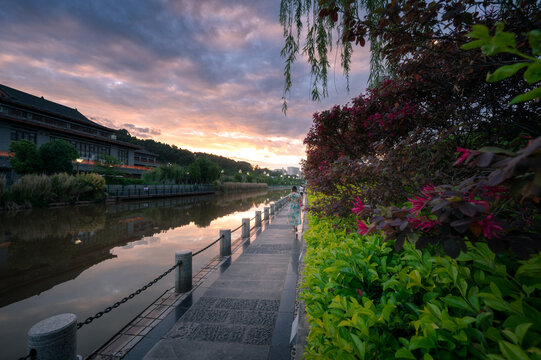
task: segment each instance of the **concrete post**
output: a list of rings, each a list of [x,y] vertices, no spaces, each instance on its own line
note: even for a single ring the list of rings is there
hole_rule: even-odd
[[[271,216],[275,214],[275,203],[271,203],[270,206],[270,214]]]
[[[264,207],[264,220],[267,221],[269,220],[269,207]]]
[[[44,360],[53,360],[58,359],[73,360],[77,360],[77,349],[76,338],[77,328],[77,320],[76,315],[69,313],[64,313],[43,320],[35,324],[28,332],[27,344],[28,350],[35,349],[37,355],[37,359]]]
[[[248,218],[243,218],[242,221],[242,232],[241,237],[244,238],[249,238],[250,236],[250,219]]]
[[[175,293],[184,293],[190,291],[192,288],[192,251],[181,251],[175,253],[175,263],[181,262],[181,265],[176,268],[175,275]]]
[[[220,238],[221,236],[220,245],[220,256],[222,257],[231,255],[231,232],[230,228],[225,230],[220,230]]]
[[[255,214],[255,225],[256,227],[260,227],[262,226],[261,215],[261,211],[256,211]]]

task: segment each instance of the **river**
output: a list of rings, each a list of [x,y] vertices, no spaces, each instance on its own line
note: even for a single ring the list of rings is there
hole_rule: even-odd
[[[74,313],[80,322],[118,301],[152,280],[173,265],[175,251],[184,250],[197,251],[218,238],[220,229],[233,229],[240,225],[242,218],[251,218],[268,203],[285,195],[287,190],[254,193],[236,193],[172,198],[148,201],[126,202],[110,205],[97,205],[50,209],[42,209],[11,213],[3,213],[0,217],[0,359],[16,359],[26,354],[26,333],[33,324],[45,318],[62,313]],[[78,353],[86,357],[114,335],[165,291],[174,286],[174,271],[147,290],[111,312],[78,330]],[[220,251],[218,243],[193,259],[194,274]],[[241,234],[238,230],[231,238],[235,239]]]

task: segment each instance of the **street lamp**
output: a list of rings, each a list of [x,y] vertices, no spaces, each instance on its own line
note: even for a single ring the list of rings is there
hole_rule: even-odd
[[[83,159],[82,158],[78,158],[76,159],[77,165],[76,171],[78,175],[79,172],[79,166],[83,161]]]

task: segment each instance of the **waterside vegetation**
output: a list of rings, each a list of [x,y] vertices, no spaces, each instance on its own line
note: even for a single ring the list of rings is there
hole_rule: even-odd
[[[375,58],[386,72],[385,77],[378,76],[372,87],[348,104],[313,114],[313,125],[306,138],[307,159],[303,166],[310,193],[310,228],[305,236],[308,246],[302,296],[306,304],[310,329],[306,350],[307,359],[449,359],[454,358],[499,359],[541,359],[541,167],[540,83],[541,79],[541,21],[538,1],[444,1],[396,0],[388,2],[353,1],[309,1],[305,3],[283,0],[282,16],[286,39],[285,54],[291,56],[300,51],[293,27],[302,28],[301,14],[313,15],[308,25],[317,31],[305,48],[313,71],[319,72],[319,83],[325,89],[323,67],[328,65],[321,51],[335,29],[346,52],[354,44],[364,46],[365,38],[377,45]],[[286,57],[286,84],[290,61]]]

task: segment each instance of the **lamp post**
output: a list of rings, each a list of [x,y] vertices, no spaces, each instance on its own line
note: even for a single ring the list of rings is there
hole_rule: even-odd
[[[76,170],[77,175],[79,172],[79,166],[83,161],[83,159],[81,158],[77,158],[76,161],[77,165]]]

